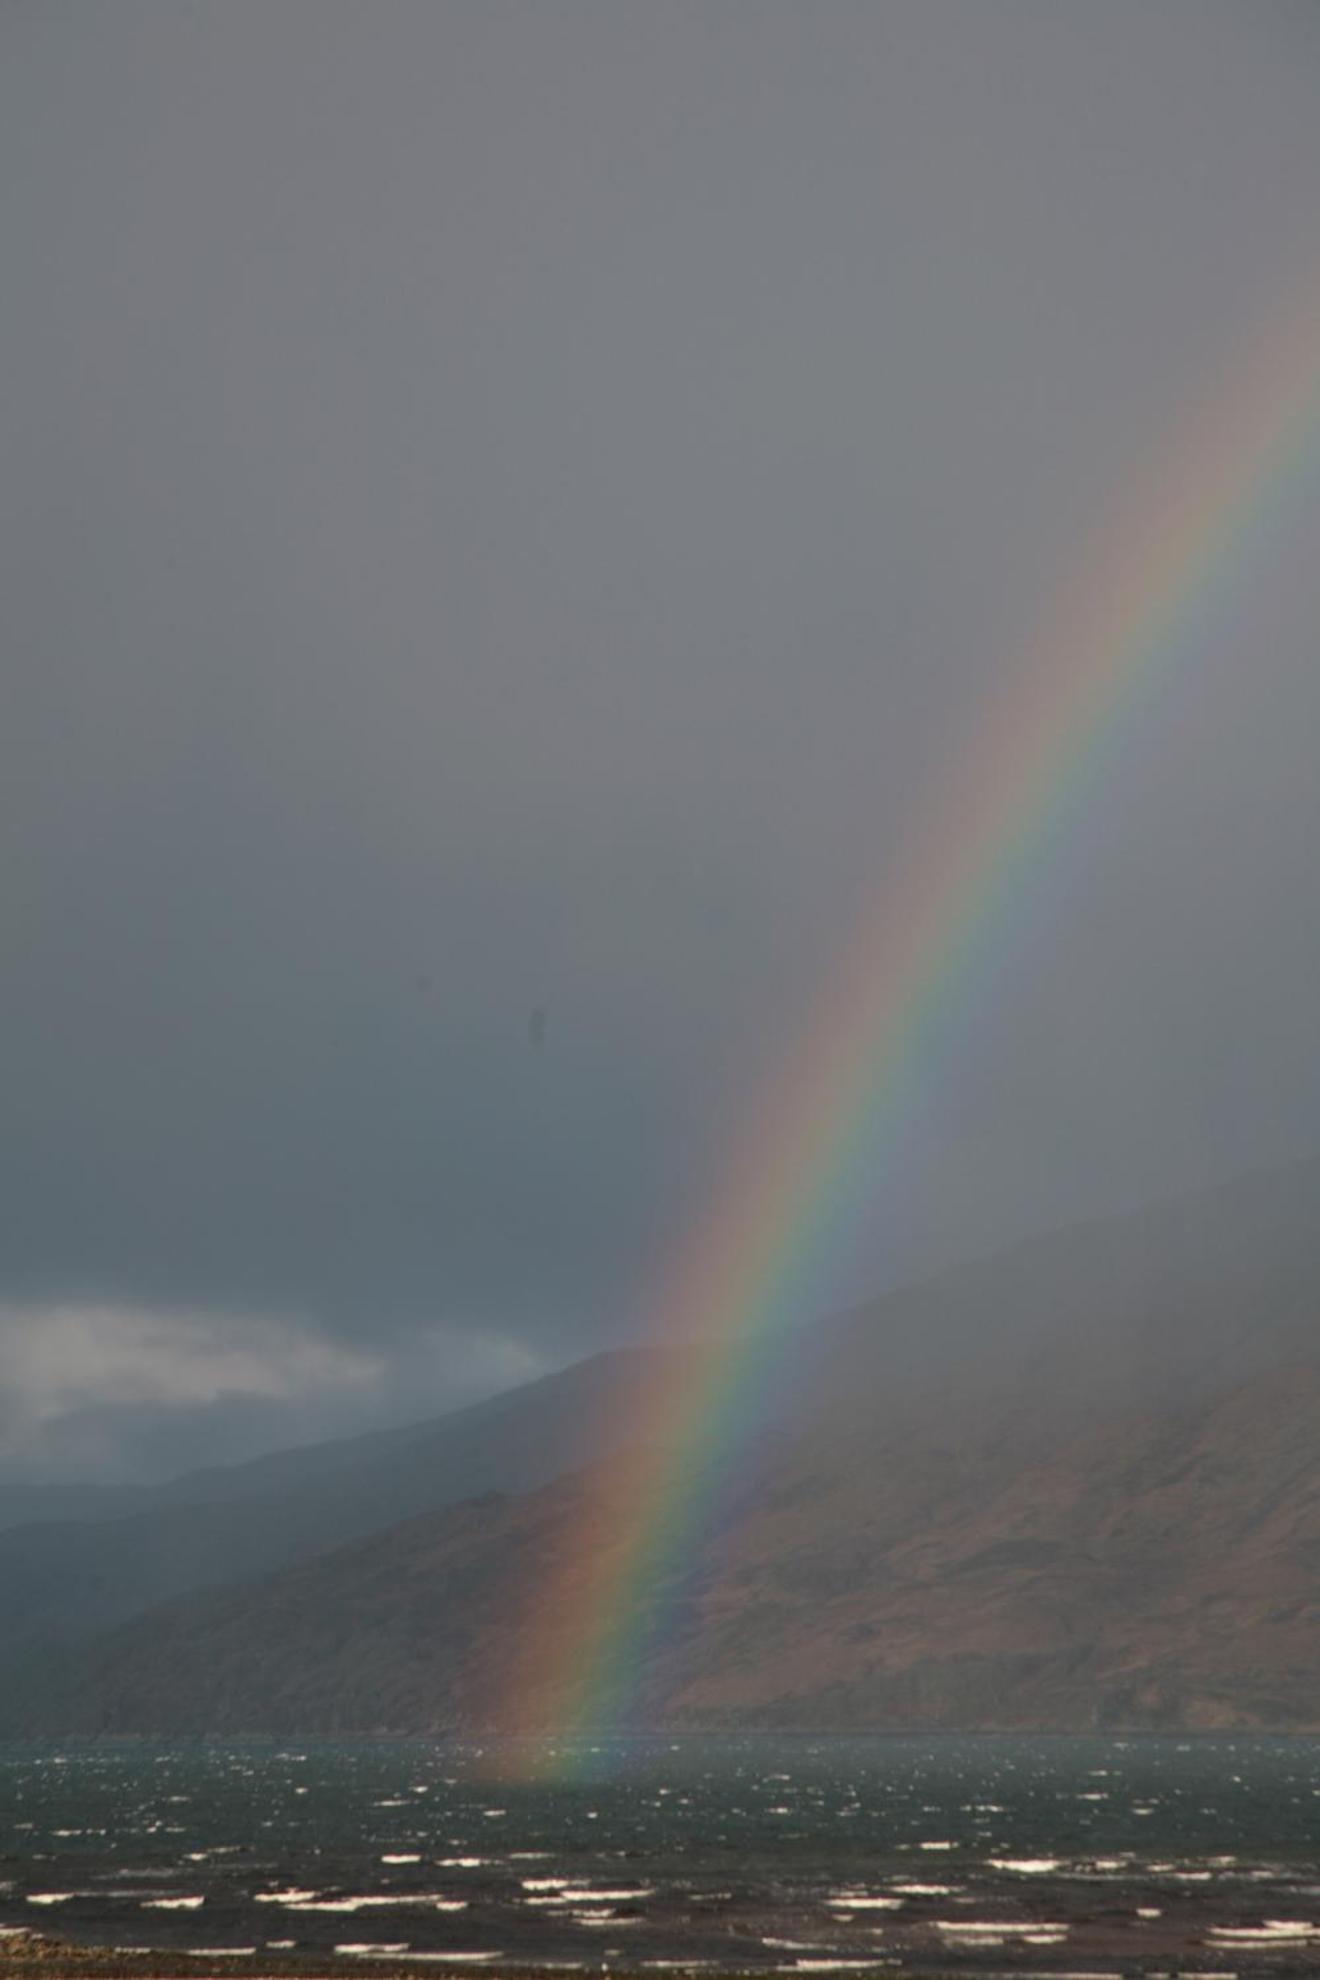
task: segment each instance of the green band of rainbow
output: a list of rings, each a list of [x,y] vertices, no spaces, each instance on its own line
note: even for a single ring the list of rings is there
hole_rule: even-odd
[[[925,852],[829,977],[796,1060],[749,1131],[742,1157],[681,1257],[654,1316],[656,1340],[682,1343],[647,1396],[604,1493],[587,1494],[579,1530],[537,1596],[508,1701],[508,1720],[565,1734],[623,1725],[667,1585],[692,1558],[712,1492],[736,1445],[746,1383],[778,1334],[802,1314],[863,1174],[869,1192],[929,1089],[940,1038],[980,997],[987,963],[1017,928],[1021,902],[1036,890],[1067,826],[1105,779],[1148,691],[1161,688],[1197,645],[1190,635],[1222,585],[1231,585],[1270,508],[1290,497],[1316,461],[1320,416],[1320,290],[1311,284],[1198,402],[1178,444],[1161,452],[1137,499],[1127,498],[1014,674],[1016,683],[960,768]]]

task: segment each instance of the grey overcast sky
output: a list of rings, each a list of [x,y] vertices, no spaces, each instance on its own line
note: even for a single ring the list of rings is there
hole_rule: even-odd
[[[752,1099],[790,1046],[864,903],[900,883],[920,804],[987,717],[1062,574],[1186,398],[1320,262],[1320,8],[1301,0],[160,0],[9,0],[0,13],[0,189],[4,832],[0,1475],[143,1475],[447,1407],[635,1333],[659,1268],[720,1178]],[[954,1076],[931,1080],[899,1203],[877,1203],[832,1297],[852,1296],[1026,1232],[1317,1149],[1320,473],[1282,502],[1078,830],[1057,902],[1016,953]]]

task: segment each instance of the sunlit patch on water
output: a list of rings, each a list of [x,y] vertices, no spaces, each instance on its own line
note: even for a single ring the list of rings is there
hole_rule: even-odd
[[[1003,1939],[1023,1939],[1033,1943],[1058,1943],[1068,1935],[1070,1928],[1068,1923],[1046,1923],[1038,1920],[1010,1921],[996,1918],[985,1920],[933,1920],[936,1931],[952,1939],[969,1939],[978,1935],[993,1934]]]
[[[874,1969],[876,1964],[875,1960],[826,1957],[799,1959],[790,1963],[790,1970],[797,1972],[817,1972],[856,1971]]]
[[[1320,1941],[1320,1923],[1296,1920],[1267,1920],[1259,1926],[1237,1926],[1217,1925],[1209,1927],[1209,1935],[1212,1940],[1232,1946],[1264,1946],[1274,1943],[1311,1943]]]
[[[828,1906],[846,1911],[875,1910],[891,1911],[901,1909],[905,1901],[902,1895],[884,1895],[861,1892],[840,1892],[826,1897],[825,1902]]]
[[[433,1893],[399,1891],[386,1893],[365,1894],[342,1897],[317,1897],[296,1901],[285,1901],[285,1909],[301,1913],[351,1913],[369,1909],[389,1909],[420,1908],[444,1912],[462,1911],[468,1907],[468,1900],[451,1898]]]
[[[420,1959],[435,1962],[469,1964],[486,1964],[508,1956],[496,1950],[426,1950],[410,1949],[409,1954],[410,1961]]]

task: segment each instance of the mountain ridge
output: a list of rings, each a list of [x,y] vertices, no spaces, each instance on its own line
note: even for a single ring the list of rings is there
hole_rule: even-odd
[[[752,1450],[737,1487],[668,1594],[667,1623],[639,1673],[637,1723],[653,1728],[1126,1727],[1320,1727],[1320,1217],[1320,1163],[1042,1238],[848,1314],[792,1344],[779,1378],[781,1412]],[[566,1701],[545,1688],[590,1580],[584,1536],[609,1530],[612,1460],[601,1455],[536,1488],[429,1512],[263,1579],[171,1604],[13,1680],[0,1717],[10,1731],[541,1731],[561,1721]],[[565,1614],[537,1613],[535,1590],[559,1588]]]
[[[530,1488],[610,1443],[620,1399],[646,1364],[646,1350],[611,1350],[465,1409],[419,1424],[274,1455],[216,1473],[216,1482],[230,1488],[211,1498],[187,1497],[191,1481],[213,1473],[186,1474],[174,1499],[103,1519],[36,1523],[0,1529],[0,1659],[59,1644],[190,1591],[234,1581],[310,1556],[424,1510],[433,1509],[484,1490]],[[263,1480],[266,1489],[233,1489]]]

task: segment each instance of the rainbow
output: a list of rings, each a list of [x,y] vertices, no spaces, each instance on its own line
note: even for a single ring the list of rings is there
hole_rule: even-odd
[[[970,1019],[1057,858],[1066,831],[1109,775],[1125,737],[1195,642],[1207,608],[1234,579],[1274,508],[1290,497],[1320,451],[1320,287],[1314,286],[1270,322],[1192,404],[1173,445],[1165,446],[1088,548],[955,775],[924,848],[896,896],[891,888],[826,983],[799,1051],[745,1133],[741,1156],[665,1283],[649,1335],[669,1348],[605,1483],[584,1490],[523,1627],[504,1722],[562,1735],[626,1726],[642,1664],[743,1440],[747,1394],[777,1341],[809,1310],[842,1236],[869,1202],[931,1088],[951,1029]]]

